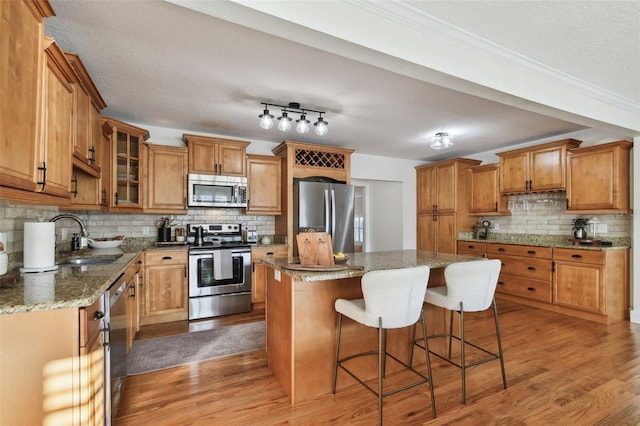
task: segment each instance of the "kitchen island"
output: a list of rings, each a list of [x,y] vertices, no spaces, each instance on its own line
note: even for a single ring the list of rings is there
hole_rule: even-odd
[[[444,285],[443,268],[451,263],[482,260],[478,257],[410,250],[350,254],[347,268],[342,270],[306,271],[289,269],[298,259],[286,258],[265,259],[261,261],[268,266],[266,312],[267,333],[266,346],[269,367],[291,400],[292,404],[331,394],[332,390],[335,353],[336,317],[334,303],[337,298],[354,299],[361,298],[361,276],[370,271],[426,265],[431,268],[429,286]],[[367,329],[347,320],[343,326],[342,353],[346,354],[361,351],[366,348],[375,349],[377,344],[377,330]],[[410,347],[411,328],[388,330],[388,350],[400,359],[408,360]],[[377,373],[377,359],[368,356],[352,369],[362,377],[373,378]],[[432,330],[445,324],[444,312],[427,309],[427,321]],[[351,386],[357,382],[346,375],[339,375],[338,389]],[[392,372],[398,367],[391,365],[387,372]]]

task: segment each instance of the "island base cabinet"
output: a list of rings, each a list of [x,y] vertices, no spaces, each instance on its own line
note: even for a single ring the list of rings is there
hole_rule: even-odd
[[[337,298],[352,299],[362,298],[361,277],[309,282],[297,281],[287,274],[269,267],[267,271],[266,314],[266,348],[269,367],[293,404],[332,394],[335,354],[337,315],[334,305]],[[363,326],[344,318],[341,345],[341,357],[368,350],[376,350],[378,337],[377,329]],[[402,329],[388,329],[387,350],[403,361],[408,362],[410,353],[412,330],[410,326]],[[365,380],[377,378],[377,357],[373,356],[353,360],[349,366],[352,371]],[[445,311],[427,308],[428,330],[437,332],[445,329]],[[337,390],[357,385],[355,380],[343,372],[339,372]],[[403,369],[398,363],[390,362],[387,366],[388,374]],[[417,366],[425,362],[418,350],[415,356]],[[441,274],[434,273],[434,279],[441,280]]]

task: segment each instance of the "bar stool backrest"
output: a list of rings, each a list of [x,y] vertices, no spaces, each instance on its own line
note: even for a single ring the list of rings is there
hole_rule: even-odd
[[[363,275],[361,285],[364,298],[365,310],[362,320],[365,325],[378,328],[380,318],[382,318],[382,328],[398,328],[405,327],[415,324],[419,318],[422,309],[430,272],[430,268],[426,266],[418,266],[414,267],[386,270],[371,271]]]
[[[460,310],[460,302],[462,302],[464,311],[469,312],[487,310],[490,306],[493,299],[501,267],[501,261],[497,259],[454,263],[446,266],[444,273],[447,291],[446,299],[450,302],[448,308],[455,310]]]

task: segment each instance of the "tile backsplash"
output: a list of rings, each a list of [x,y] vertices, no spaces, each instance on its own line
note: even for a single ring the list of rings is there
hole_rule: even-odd
[[[63,212],[73,214],[82,220],[85,224],[91,237],[97,238],[110,237],[120,235],[137,238],[157,238],[157,221],[167,214],[147,214],[113,213],[94,211],[66,211],[53,206],[19,206],[11,205],[5,200],[0,200],[0,233],[5,234],[7,252],[12,262],[22,262],[24,221],[35,221],[41,218],[48,220]],[[250,226],[258,231],[259,238],[264,235],[274,236],[275,230],[275,218],[271,216],[260,216],[244,215],[242,209],[230,209],[191,209],[186,215],[174,215],[175,227],[184,227],[189,223],[215,222],[226,223],[241,223],[243,227]],[[58,244],[70,244],[72,234],[80,232],[79,226],[74,220],[62,219],[56,222],[56,237]],[[61,238],[64,232],[66,239]]]

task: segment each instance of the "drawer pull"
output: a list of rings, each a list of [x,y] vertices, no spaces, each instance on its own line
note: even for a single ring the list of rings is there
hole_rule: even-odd
[[[496,284],[503,286],[505,286],[505,282],[501,281],[497,281],[499,282]]]
[[[497,251],[504,252],[507,250],[505,248],[501,247],[497,249],[499,250]]]
[[[536,289],[532,287],[528,287],[527,290],[530,291],[536,291]]]
[[[164,260],[172,260],[172,257],[170,256],[165,256],[161,259]]]
[[[476,247],[473,245],[468,245],[468,249],[473,249]]]
[[[537,254],[536,253],[536,251],[532,250],[530,250],[526,253],[533,255]]]
[[[531,266],[527,268],[529,271],[535,271],[536,269],[537,268]]]
[[[266,255],[269,256],[273,256],[275,253],[271,251],[267,252],[266,251]]]
[[[579,254],[574,254],[570,257],[574,258],[581,259],[583,256]]]
[[[101,319],[104,318],[105,314],[105,313],[101,311],[97,311],[94,313],[93,320],[95,320],[96,321]]]

